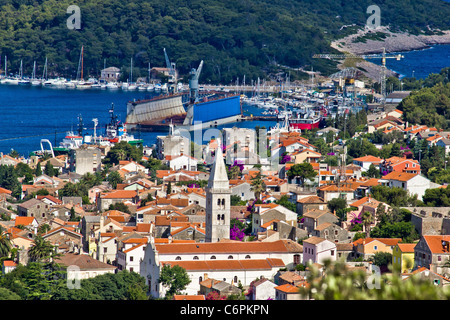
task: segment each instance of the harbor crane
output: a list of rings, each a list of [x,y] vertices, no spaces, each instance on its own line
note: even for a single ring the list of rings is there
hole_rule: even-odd
[[[198,95],[199,89],[198,82],[202,68],[203,68],[203,60],[202,60],[199,65],[198,69],[193,68],[191,69],[190,74],[189,84],[190,96],[190,102],[193,103],[198,102]]]
[[[377,59],[381,58],[381,65],[380,80],[382,100],[382,106],[384,110],[386,98],[386,59],[393,58],[399,60],[405,57],[400,54],[395,55],[391,56],[386,56],[386,51],[383,46],[381,55],[379,54],[355,55],[357,54],[317,54],[313,55],[313,58],[337,59]]]
[[[170,93],[172,93],[176,92],[177,88],[176,66],[176,64],[170,61],[165,48],[163,48],[166,64],[166,66],[168,70],[169,75],[168,82],[168,88]]]

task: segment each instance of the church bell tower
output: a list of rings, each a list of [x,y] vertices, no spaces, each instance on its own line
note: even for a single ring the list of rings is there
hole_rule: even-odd
[[[229,182],[225,163],[223,158],[222,147],[218,139],[218,146],[215,154],[215,158],[206,189],[206,229],[205,242],[217,242],[223,239],[230,239],[230,197],[231,191],[229,187]]]

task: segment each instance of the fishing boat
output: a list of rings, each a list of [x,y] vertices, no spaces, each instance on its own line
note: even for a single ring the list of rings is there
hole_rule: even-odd
[[[133,135],[128,135],[127,125],[120,122],[118,119],[117,115],[114,114],[114,104],[112,103],[109,110],[110,116],[110,122],[106,125],[105,129],[106,137],[100,137],[100,141],[107,142],[114,144],[119,142],[124,141],[132,145],[136,145],[143,144],[143,139],[135,139]]]

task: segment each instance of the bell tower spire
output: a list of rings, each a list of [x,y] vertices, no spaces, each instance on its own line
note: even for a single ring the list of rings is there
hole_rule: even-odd
[[[223,239],[229,239],[230,235],[230,197],[231,191],[229,187],[229,183],[228,176],[223,156],[220,140],[218,139],[218,145],[215,154],[214,163],[211,170],[207,187],[206,188],[206,229],[205,242],[217,242]]]

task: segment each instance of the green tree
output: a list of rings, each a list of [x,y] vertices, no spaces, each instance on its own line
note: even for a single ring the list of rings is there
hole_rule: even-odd
[[[314,266],[311,267],[311,272],[307,279],[309,286],[301,288],[300,292],[303,297],[318,300],[411,300],[446,300],[450,299],[450,290],[445,287],[439,287],[435,285],[429,280],[414,276],[404,280],[397,274],[387,274],[381,275],[379,283],[379,288],[374,289],[368,284],[375,285],[373,279],[368,278],[364,271],[356,270],[351,270],[342,262],[332,263],[328,261],[324,263],[324,275]]]
[[[23,184],[32,184],[33,182],[33,177],[34,171],[26,164],[22,162],[21,162],[16,165],[14,170],[15,170],[17,177],[22,177],[24,178],[22,181]]]
[[[229,179],[237,179],[241,173],[239,166],[230,166],[227,171]]]
[[[186,287],[191,281],[185,269],[177,265],[172,266],[166,263],[162,268],[160,274],[159,281],[163,286],[167,288],[166,299],[170,299],[174,295],[179,293],[186,288]]]
[[[292,203],[286,195],[283,195],[276,203],[283,206],[291,211],[296,212],[296,205]]]
[[[111,204],[108,208],[108,210],[117,210],[126,213],[131,214],[130,210],[127,205],[122,202],[117,202],[119,203]]]
[[[38,235],[42,235],[46,233],[50,230],[51,230],[51,228],[49,224],[45,223],[44,224],[40,224],[38,227],[37,233]]]
[[[11,191],[12,191],[12,195],[17,198],[20,196],[21,192],[21,185],[18,179],[16,171],[15,171],[13,166],[1,165],[0,166],[0,187],[2,187]]]
[[[413,196],[409,195],[408,191],[398,187],[393,187],[391,188],[387,186],[378,185],[372,187],[372,196],[377,200],[388,204],[392,206],[416,206],[418,203],[417,196]]]
[[[1,301],[8,300],[21,300],[21,297],[15,293],[13,292],[8,289],[4,288],[0,288],[0,299]]]
[[[127,293],[127,300],[148,300],[148,298],[144,290],[138,283],[130,285],[130,286]]]
[[[41,235],[37,235],[34,240],[34,242],[30,249],[28,251],[28,255],[30,259],[30,261],[37,262],[46,262],[50,261],[50,259],[55,257],[57,256],[53,245],[48,241],[44,239]]]
[[[369,169],[365,172],[365,176],[371,178],[381,178],[381,175],[380,170],[378,170],[372,163],[369,167]]]
[[[104,164],[113,165],[117,165],[120,161],[125,160],[131,161],[140,162],[142,158],[142,150],[138,147],[130,144],[125,141],[120,142],[115,144],[110,150],[105,157],[103,161]]]
[[[341,198],[335,198],[328,201],[327,206],[330,212],[334,213],[333,212],[344,209],[347,207],[347,203],[345,199]]]
[[[389,269],[388,268],[392,263],[392,254],[388,252],[376,252],[372,259],[373,263],[373,264],[385,270]]]
[[[233,206],[245,205],[246,203],[246,201],[243,201],[241,197],[242,196],[236,195],[231,195],[230,198],[230,205]]]
[[[77,221],[77,219],[74,207],[72,206],[70,210],[70,214],[69,221]]]
[[[394,157],[395,156],[399,157],[403,154],[401,152],[401,148],[400,144],[396,143],[395,142],[392,146],[391,150],[390,151],[390,157]]]
[[[123,180],[119,173],[116,171],[111,171],[106,178],[106,181],[108,181],[113,189],[116,189],[117,185],[123,182]]]
[[[36,177],[40,177],[38,176],[42,175],[42,171],[40,163],[39,163],[36,165],[35,172]]]
[[[53,166],[50,162],[51,161],[47,161],[47,162],[44,169],[44,173],[50,177],[57,176],[58,172]]]
[[[0,227],[0,258],[7,257],[8,257],[11,251],[12,247],[12,246],[9,235]]]
[[[375,220],[373,214],[369,211],[365,211],[362,216],[362,222],[364,227],[364,231],[366,232],[367,237],[371,236],[370,235],[370,228],[371,224],[373,224]]]
[[[303,186],[306,180],[311,180],[311,181],[316,177],[317,173],[313,168],[311,164],[309,163],[302,163],[298,164],[294,164],[288,171],[287,174],[288,178],[292,180],[292,179],[296,178],[300,180],[300,185],[302,185]]]
[[[256,176],[251,179],[251,191],[254,192],[255,196],[255,199],[258,200],[260,199],[262,193],[266,191],[266,186],[262,178],[260,173],[259,172]]]

